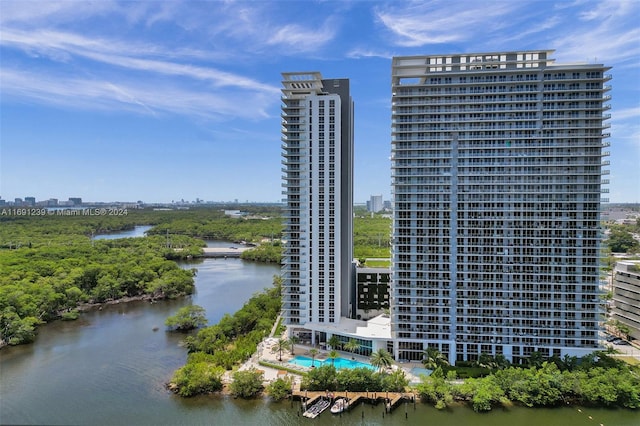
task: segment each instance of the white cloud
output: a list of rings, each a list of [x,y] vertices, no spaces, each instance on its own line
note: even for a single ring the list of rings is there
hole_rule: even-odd
[[[580,19],[585,21],[602,20],[610,19],[611,17],[620,16],[628,16],[634,8],[634,2],[637,6],[637,0],[602,0],[598,1],[581,3],[585,5],[585,7],[579,14]]]
[[[376,10],[376,15],[379,21],[388,29],[397,36],[396,43],[401,46],[414,47],[435,44],[449,43],[467,40],[473,35],[481,32],[492,33],[501,28],[510,21],[503,19],[507,15],[521,7],[518,2],[492,2],[488,4],[484,2],[428,1],[430,2],[408,2],[406,8],[395,3],[385,10],[381,8]]]
[[[637,107],[633,107],[617,110],[616,109],[615,114],[611,114],[614,121],[631,119],[635,120],[637,124],[640,124],[640,106],[635,106]]]
[[[254,91],[219,92],[209,91],[186,87],[174,82],[153,80],[143,81],[112,80],[107,78],[98,78],[90,79],[50,74],[39,74],[4,67],[0,74],[3,84],[3,96],[34,100],[39,102],[73,108],[101,110],[126,110],[144,115],[164,113],[178,114],[216,120],[237,117],[248,119],[258,119],[268,116],[267,111],[273,102],[273,98]]]
[[[60,23],[74,22],[91,16],[107,14],[116,11],[120,9],[117,3],[109,0],[93,1],[26,1],[22,0],[14,1],[3,0],[1,4],[2,12],[0,15],[0,22],[3,26],[10,24],[17,24],[29,26],[36,26],[53,22]]]
[[[355,59],[364,58],[377,58],[390,59],[393,57],[393,53],[386,51],[378,51],[372,48],[355,48],[346,53],[346,57]]]
[[[308,28],[304,26],[295,24],[290,24],[277,28],[273,34],[267,40],[267,45],[278,45],[282,46],[289,51],[283,53],[314,51],[334,39],[336,32],[336,28],[327,21],[319,28]]]
[[[173,60],[156,59],[152,57],[164,55],[162,46],[137,43],[125,43],[118,40],[91,38],[75,34],[46,30],[32,32],[8,30],[3,32],[2,45],[17,48],[34,55],[43,55],[60,62],[76,62],[65,67],[65,77],[53,73],[50,68],[36,68],[26,73],[16,68],[7,71],[7,75],[21,86],[31,99],[50,102],[89,106],[97,104],[84,102],[97,90],[108,100],[124,104],[143,106],[145,110],[192,111],[183,105],[172,108],[157,97],[144,102],[144,96],[132,95],[139,91],[134,88],[137,83],[143,88],[153,81],[159,81],[168,76],[179,78],[174,84],[192,89],[179,89],[178,98],[195,98],[195,105],[212,111],[194,111],[199,115],[224,115],[236,110],[228,105],[233,103],[224,99],[251,96],[268,98],[281,93],[278,88],[241,75],[220,70],[210,66],[198,66],[189,64],[191,51],[169,53]],[[113,82],[128,81],[125,85],[114,83],[103,85],[87,80],[82,70],[87,70],[95,79]],[[252,112],[251,108],[239,112],[241,116],[253,115],[264,116],[263,105]],[[18,93],[9,81],[3,79],[2,92]],[[69,85],[86,88],[88,97],[81,92],[62,89]],[[207,107],[197,99],[216,99]],[[102,107],[115,106],[113,102],[96,102]],[[78,58],[93,61],[87,64],[77,65]],[[133,82],[133,73],[124,71],[137,71],[138,83]],[[19,78],[21,74],[29,75],[30,84],[25,78]],[[46,80],[52,89],[38,83]],[[239,94],[231,95],[231,89],[237,90]],[[204,85],[204,92],[195,92]],[[96,67],[94,63],[102,63],[102,67]],[[65,101],[59,97],[73,98]]]

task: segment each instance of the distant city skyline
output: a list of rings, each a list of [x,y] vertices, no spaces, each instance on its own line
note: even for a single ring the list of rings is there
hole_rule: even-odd
[[[374,193],[390,199],[391,84],[389,76],[392,56],[424,55],[552,48],[558,62],[605,63],[612,66],[611,94],[610,203],[640,202],[640,30],[635,19],[640,13],[640,1],[568,1],[485,2],[461,1],[402,2],[298,2],[288,1],[188,2],[48,1],[26,7],[24,2],[4,1],[0,2],[0,56],[0,194],[6,201],[29,196],[39,199],[79,197],[86,201],[166,203],[179,200],[236,200],[258,202],[281,202],[280,93],[283,70],[323,71],[335,78],[349,78],[355,106],[354,201],[365,202]]]

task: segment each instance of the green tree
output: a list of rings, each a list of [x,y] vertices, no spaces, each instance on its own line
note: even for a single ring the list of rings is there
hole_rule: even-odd
[[[332,350],[328,353],[327,357],[331,360],[331,365],[334,366],[335,359],[339,357],[339,355],[337,351],[336,350]]]
[[[435,348],[429,347],[423,351],[423,358],[422,362],[424,366],[428,369],[434,370],[439,367],[448,366],[449,363],[446,357],[439,351]]]
[[[404,371],[399,369],[393,371],[389,374],[384,374],[382,378],[382,391],[397,392],[404,392],[409,383],[409,382]]]
[[[473,387],[472,395],[473,394],[471,401],[474,411],[479,412],[483,412],[490,411],[494,405],[504,400],[504,392],[498,384],[494,381],[492,376],[481,379],[467,379],[467,383]]]
[[[383,391],[383,386],[382,381],[383,375],[379,374],[368,368],[362,367],[361,368],[343,369],[336,373],[336,391],[346,390],[359,392],[363,392],[368,390],[373,391]]]
[[[336,390],[337,378],[337,373],[334,366],[327,364],[310,370],[303,378],[302,383],[302,389],[306,389],[314,391],[321,391],[328,390],[332,391]]]
[[[498,365],[494,358],[491,354],[485,353],[484,352],[479,355],[478,359],[475,364],[480,368],[484,368],[491,371],[498,368]]]
[[[615,253],[629,253],[634,252],[638,250],[640,245],[635,239],[631,233],[623,229],[612,229],[608,239],[607,243],[611,251]]]
[[[277,401],[281,400],[285,398],[291,394],[293,380],[288,376],[283,377],[279,377],[273,381],[267,386],[266,390],[271,398]]]
[[[233,380],[230,386],[230,392],[234,397],[249,398],[253,398],[263,390],[263,373],[253,369],[250,370],[238,371],[233,374]]]
[[[35,337],[35,326],[41,322],[37,318],[30,316],[21,319],[12,307],[6,307],[0,314],[0,342],[4,341],[10,345],[15,345],[32,342]]]
[[[380,371],[391,366],[393,362],[393,358],[389,352],[382,348],[372,354],[370,358],[370,363]]]
[[[180,331],[186,331],[194,329],[207,324],[207,320],[204,308],[198,305],[189,305],[179,309],[176,314],[167,318],[165,322],[165,325],[172,329]]]
[[[452,385],[445,380],[441,367],[436,367],[430,376],[422,375],[421,378],[421,382],[416,388],[422,400],[434,403],[436,408],[441,409],[445,408],[454,401],[452,390]]]
[[[341,342],[338,336],[336,335],[332,335],[327,342],[331,349],[339,349],[341,345]]]
[[[539,368],[543,365],[544,359],[541,353],[537,351],[533,351],[535,352],[532,352],[527,361],[527,363],[529,367],[534,367]]]
[[[352,338],[344,345],[344,349],[347,351],[351,352],[355,352],[354,353],[359,350],[361,345],[357,342],[357,340]]]
[[[212,363],[209,355],[205,354],[200,354],[195,356],[190,355],[190,362],[176,371],[171,381],[178,394],[184,397],[188,397],[203,393],[207,393],[219,391],[223,388],[222,377],[224,370]]]
[[[291,352],[291,355],[295,355],[294,352],[295,345],[299,343],[300,342],[300,338],[299,337],[295,335],[291,335],[289,339]]]
[[[312,348],[309,350],[309,354],[311,357],[312,361],[311,366],[314,367],[314,363],[315,359],[319,352],[316,348]]]
[[[279,356],[279,361],[282,361],[282,353],[287,350],[291,347],[291,342],[290,344],[289,340],[280,338],[276,342],[276,343],[273,348],[273,352],[277,352]]]

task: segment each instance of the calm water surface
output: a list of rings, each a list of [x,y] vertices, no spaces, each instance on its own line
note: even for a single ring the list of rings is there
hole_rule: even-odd
[[[95,235],[97,236],[92,237],[97,240],[104,239],[132,238],[133,237],[145,237],[145,232],[152,228],[152,226],[145,225],[141,226],[136,226],[132,229],[127,231],[122,231],[111,233]]]
[[[209,321],[215,324],[223,314],[235,312],[254,293],[271,285],[273,275],[280,272],[277,266],[244,262],[238,259],[208,259],[201,263],[185,266],[199,268],[196,280],[197,293],[190,298],[157,303],[141,302],[108,306],[101,310],[86,313],[76,322],[56,322],[40,328],[35,344],[6,348],[0,352],[0,424],[115,425],[359,425],[471,425],[485,426],[542,425],[546,426],[599,425],[636,426],[640,424],[640,415],[636,412],[569,408],[550,410],[532,410],[516,408],[480,415],[466,408],[440,412],[429,406],[408,404],[383,417],[383,406],[361,405],[340,417],[325,413],[315,420],[300,417],[299,402],[274,403],[266,399],[247,401],[217,396],[204,396],[188,399],[178,398],[163,387],[174,370],[184,364],[187,353],[179,345],[183,335],[165,332],[163,322],[180,307],[193,302],[206,308]]]

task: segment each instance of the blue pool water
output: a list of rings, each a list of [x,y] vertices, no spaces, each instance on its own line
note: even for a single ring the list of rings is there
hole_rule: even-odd
[[[360,368],[368,368],[376,371],[376,368],[370,364],[361,362],[355,360],[351,360],[339,357],[334,359],[333,362],[336,369],[342,369],[349,368],[347,369]],[[312,360],[311,358],[303,356],[296,356],[288,362],[308,368],[312,366]],[[313,365],[317,367],[324,365],[331,365],[332,360],[328,359],[322,360],[315,359],[313,361]]]
[[[413,375],[418,376],[424,375],[429,376],[434,371],[429,369],[423,368],[415,367],[410,370]]]

